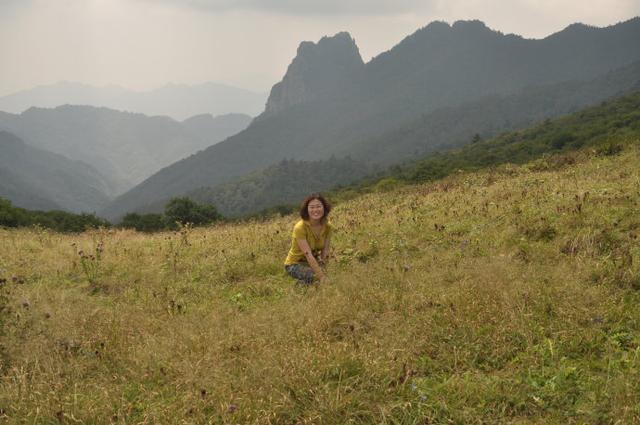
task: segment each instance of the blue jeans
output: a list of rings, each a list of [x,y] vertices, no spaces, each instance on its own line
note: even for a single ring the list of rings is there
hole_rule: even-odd
[[[288,275],[298,280],[299,283],[305,284],[309,284],[313,283],[315,275],[313,269],[309,265],[302,263],[296,263],[289,265],[285,265],[285,269]]]

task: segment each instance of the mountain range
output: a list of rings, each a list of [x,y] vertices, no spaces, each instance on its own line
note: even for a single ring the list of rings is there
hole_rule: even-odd
[[[489,136],[539,120],[571,112],[588,105],[637,90],[640,84],[640,17],[606,28],[598,28],[576,24],[541,40],[532,40],[491,30],[480,21],[460,21],[453,24],[434,22],[410,35],[393,48],[364,64],[353,39],[347,32],[323,38],[317,43],[303,42],[282,80],[272,88],[265,110],[245,130],[196,154],[168,166],[118,198],[100,213],[115,220],[127,212],[147,209],[172,196],[181,195],[200,188],[213,188],[289,159],[304,161],[318,161],[350,155],[357,161],[365,161],[370,165],[389,165],[414,159],[434,151],[468,143],[475,134]]]
[[[133,91],[115,85],[100,87],[70,82],[62,82],[54,84],[36,87],[0,97],[0,111],[19,114],[32,107],[51,108],[67,104],[92,106],[145,114],[151,116],[164,115],[180,121],[196,115],[209,114],[214,116],[235,113],[256,116],[263,111],[267,95],[266,93],[258,93],[235,87],[210,82],[196,85],[168,84],[158,89],[146,91]]]
[[[90,165],[108,178],[109,184],[108,192],[114,196],[131,188],[162,168],[220,141],[244,129],[251,121],[250,115],[230,114],[214,117],[209,114],[198,115],[181,122],[165,116],[149,116],[89,106],[63,105],[52,109],[32,107],[18,115],[0,112],[0,129],[14,134],[30,145],[62,155],[74,160],[79,160]]]
[[[5,131],[0,131],[0,197],[9,199],[15,204],[27,209],[40,210],[66,210],[74,212],[93,212],[106,205],[112,195],[110,192],[112,185],[108,178],[89,165],[79,161],[71,160],[63,156],[30,146],[18,137]]]

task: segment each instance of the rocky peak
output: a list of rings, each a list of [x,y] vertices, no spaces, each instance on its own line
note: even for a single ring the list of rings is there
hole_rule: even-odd
[[[348,32],[341,32],[331,37],[324,37],[317,43],[307,41],[300,43],[296,55],[281,82],[274,85],[272,89],[265,108],[265,114],[274,114],[293,105],[310,101],[336,90],[343,84],[353,80],[363,68],[364,64],[354,40]]]
[[[427,40],[449,40],[453,38],[478,37],[500,34],[502,34],[489,28],[481,20],[459,20],[451,24],[441,21],[435,21],[430,23],[405,39],[408,41],[421,43]]]
[[[453,23],[451,27],[453,30],[473,32],[481,33],[484,32],[494,32],[488,28],[485,23],[479,20],[458,20]]]

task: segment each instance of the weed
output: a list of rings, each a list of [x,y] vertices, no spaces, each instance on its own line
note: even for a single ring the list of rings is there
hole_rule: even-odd
[[[595,153],[599,156],[609,156],[618,155],[624,149],[622,144],[610,142],[600,147],[596,148]]]
[[[104,244],[103,240],[98,240],[94,246],[92,252],[86,252],[78,247],[75,243],[73,245],[76,249],[76,254],[79,259],[81,267],[85,277],[91,288],[97,288],[99,275],[101,270],[102,257],[104,249]]]

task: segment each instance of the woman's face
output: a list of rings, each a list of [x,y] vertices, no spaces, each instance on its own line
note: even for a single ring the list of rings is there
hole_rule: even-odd
[[[309,201],[307,208],[310,219],[317,220],[323,219],[322,218],[324,214],[324,207],[321,201],[317,199],[316,199]]]

